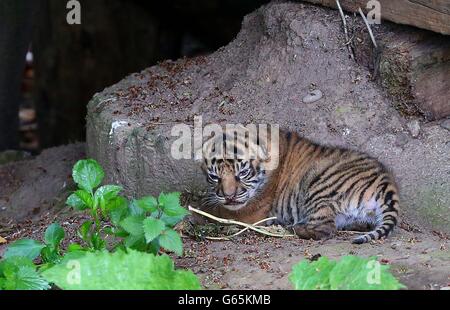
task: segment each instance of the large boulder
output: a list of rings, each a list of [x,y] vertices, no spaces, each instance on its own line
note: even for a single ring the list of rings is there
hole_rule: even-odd
[[[450,205],[449,176],[450,132],[436,123],[421,124],[421,120],[407,120],[401,116],[379,86],[371,80],[370,72],[364,67],[359,66],[350,58],[345,43],[338,11],[297,3],[272,3],[259,9],[245,18],[240,32],[234,41],[209,56],[165,62],[133,75],[95,95],[88,106],[87,127],[87,141],[88,155],[100,161],[106,170],[109,181],[122,184],[129,196],[139,196],[173,190],[195,192],[204,188],[205,183],[199,162],[192,159],[176,160],[171,154],[172,143],[179,137],[171,134],[174,125],[184,123],[190,126],[194,135],[193,120],[195,116],[201,116],[204,123],[275,123],[284,128],[295,130],[317,142],[365,151],[378,158],[394,171],[400,185],[403,210],[407,217],[413,217],[435,228],[450,231]],[[306,104],[304,99],[312,90],[320,90],[323,95],[321,99]]]

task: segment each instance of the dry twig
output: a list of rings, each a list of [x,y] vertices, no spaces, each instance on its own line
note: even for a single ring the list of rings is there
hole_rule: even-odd
[[[232,224],[241,226],[246,227],[238,232],[230,236],[226,237],[207,237],[207,239],[216,240],[227,240],[240,234],[249,229],[257,232],[261,234],[270,236],[275,237],[292,237],[295,235],[287,234],[278,234],[272,233],[261,227],[257,225],[267,221],[275,219],[276,218],[270,218],[264,219],[252,225],[234,220],[220,218],[203,211],[194,208],[190,206],[187,208],[191,211],[221,223],[226,224]]]
[[[361,9],[362,8],[359,8],[359,12],[363,19],[368,30],[370,37],[375,48],[377,48],[377,45],[373,34],[369,23],[366,17]]]
[[[340,4],[339,0],[336,0],[336,2],[343,24],[345,39],[347,48],[352,59],[353,60],[355,60],[354,54],[350,44],[351,42],[348,35],[347,25],[344,13]]]

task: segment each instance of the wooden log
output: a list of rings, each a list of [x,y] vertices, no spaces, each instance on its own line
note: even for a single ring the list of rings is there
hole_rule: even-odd
[[[428,31],[386,22],[378,27],[373,27],[375,37],[378,45],[377,49],[373,47],[364,25],[360,19],[356,18],[355,22],[359,25],[353,27],[359,30],[353,34],[357,39],[353,40],[356,61],[367,66],[374,71],[374,78],[387,92],[393,99],[393,103],[399,111],[407,115],[422,115],[429,120],[435,120],[450,116],[450,39],[445,36]]]
[[[381,7],[381,19],[388,20],[400,24],[410,25],[429,30],[443,34],[450,35],[450,0],[379,0]],[[350,12],[357,12],[359,7],[365,12],[368,11],[366,7],[368,0],[339,0],[343,9]],[[304,0],[304,1],[329,7],[337,8],[335,0]]]

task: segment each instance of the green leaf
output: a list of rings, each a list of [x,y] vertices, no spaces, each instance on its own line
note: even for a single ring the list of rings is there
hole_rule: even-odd
[[[158,206],[158,202],[155,197],[151,196],[147,196],[135,201],[135,203],[138,207],[147,212],[153,212],[157,210]]]
[[[109,217],[111,221],[114,225],[118,225],[120,221],[124,219],[125,217],[129,215],[130,212],[128,206],[128,201],[123,197],[119,196],[109,201],[107,205],[106,210],[109,214]]]
[[[136,200],[132,200],[129,206],[129,211],[130,215],[137,216],[145,216],[145,211],[136,204]]]
[[[65,235],[64,229],[57,223],[53,223],[46,229],[44,239],[47,244],[56,249],[60,244],[63,239],[64,239]]]
[[[36,259],[40,254],[41,250],[45,247],[45,245],[32,239],[22,239],[13,243],[8,247],[4,256],[5,258],[16,257],[24,257],[28,258],[32,260]]]
[[[131,235],[139,236],[143,236],[144,235],[144,231],[143,224],[144,216],[129,216],[120,222],[120,226]]]
[[[318,261],[310,262],[305,260],[294,266],[291,274],[288,279],[293,283],[295,289],[300,290],[326,290],[330,289],[329,279],[329,275],[331,270],[335,266],[336,262],[330,260],[326,257],[320,257]]]
[[[103,240],[97,233],[93,233],[91,237],[91,241],[92,245],[95,250],[102,250],[106,248],[106,244],[105,240]]]
[[[380,263],[373,257],[366,259],[355,256],[344,256],[330,274],[330,281],[331,289],[348,290],[396,290],[404,287],[389,271],[389,266]]]
[[[101,183],[104,177],[104,172],[98,162],[92,159],[88,159],[84,160],[81,160],[76,163],[73,169],[72,174],[74,180],[78,185],[81,188],[85,190],[90,193],[92,193],[94,188],[98,187]]]
[[[322,257],[318,260],[313,262],[303,261],[294,266],[289,278],[295,289],[302,290],[321,289],[344,290],[396,290],[404,287],[388,270],[388,266],[382,265],[374,258],[363,258],[349,255],[342,258],[338,262],[332,261],[325,257]]]
[[[162,233],[166,228],[166,226],[164,222],[158,219],[150,217],[148,217],[143,221],[143,225],[145,236],[147,243],[149,243],[152,241]]]
[[[160,246],[169,251],[174,252],[179,256],[182,256],[183,252],[183,246],[181,238],[179,234],[175,231],[171,229],[168,229],[163,232],[158,239],[159,241]]]
[[[159,253],[160,249],[159,238],[156,238],[148,244],[145,250],[145,252],[155,254],[153,255],[157,255]]]
[[[104,185],[106,186],[102,186],[97,189],[94,195],[94,199],[95,205],[96,206],[100,205],[102,211],[106,211],[107,203],[108,205],[109,201],[117,197],[119,193],[122,189],[122,187],[114,185]]]
[[[84,207],[83,206],[80,208],[76,208],[79,210],[83,210],[88,208],[92,209],[94,206],[94,204],[92,196],[90,193],[84,190],[76,190],[74,194],[78,199],[79,200],[83,203]],[[69,199],[71,197],[70,195]]]
[[[84,251],[84,249],[80,244],[76,243],[71,243],[67,248],[67,252],[71,252]]]
[[[99,187],[96,191],[93,198],[102,197],[107,201],[117,197],[117,196],[122,189],[124,189],[120,186],[112,185],[106,185]]]
[[[89,206],[84,203],[82,199],[80,199],[76,193],[73,193],[67,198],[66,203],[69,206],[77,210],[81,211],[89,208]]]
[[[172,193],[167,194],[161,193],[158,199],[160,206],[164,213],[169,216],[184,216],[189,214],[188,210],[187,210],[180,205],[180,193],[176,192]]]
[[[50,288],[48,282],[44,279],[37,273],[36,268],[30,259],[22,257],[12,257],[4,260],[0,262],[0,289],[11,290],[45,290]]]
[[[176,216],[169,216],[165,214],[163,214],[160,218],[167,226],[172,227],[173,227],[181,221],[185,216],[186,215]]]
[[[91,234],[90,232],[93,225],[93,221],[85,221],[80,227],[78,231],[78,234],[81,239],[86,242],[90,243],[91,239]]]
[[[124,239],[124,243],[125,247],[140,251],[145,251],[146,249],[146,244],[145,239],[143,235],[139,236],[133,235],[129,235]]]
[[[129,233],[125,231],[122,227],[114,227],[113,229],[112,227],[111,233],[115,236],[120,238],[124,238],[130,235]]]
[[[120,251],[113,253],[103,252],[87,253],[81,258],[63,263],[53,267],[43,272],[43,276],[50,282],[65,290],[100,290],[104,289],[113,290],[179,290],[200,289],[201,287],[198,279],[191,271],[175,270],[173,262],[167,255],[157,256],[132,250],[126,252]]]
[[[50,263],[54,264],[57,263],[61,260],[61,256],[56,249],[50,246],[47,246],[43,248],[41,252],[42,261],[45,263]]]

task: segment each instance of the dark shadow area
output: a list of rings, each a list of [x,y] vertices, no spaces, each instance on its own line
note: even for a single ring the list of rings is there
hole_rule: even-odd
[[[244,16],[268,1],[264,0],[241,1],[237,0],[162,1],[124,0],[81,0],[81,25],[68,25],[66,18],[69,11],[66,7],[68,1],[54,0],[38,0],[26,6],[24,1],[5,0],[1,6],[4,15],[24,17],[0,21],[5,24],[3,39],[1,43],[0,57],[9,63],[9,76],[23,72],[26,46],[31,46],[22,83],[22,95],[8,93],[8,98],[0,99],[8,125],[0,132],[1,150],[18,148],[20,139],[20,148],[35,153],[44,148],[84,140],[86,105],[94,94],[115,83],[131,73],[140,71],[163,60],[207,54],[230,42],[238,32]],[[0,88],[6,87],[12,91],[18,90],[20,82],[9,79]],[[14,60],[4,57],[12,48],[16,56]],[[25,48],[19,50],[11,45],[20,45]],[[20,109],[20,126],[17,119],[19,105]],[[20,127],[20,138],[15,134]]]

